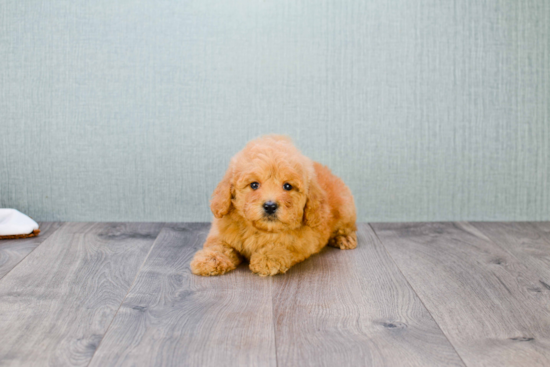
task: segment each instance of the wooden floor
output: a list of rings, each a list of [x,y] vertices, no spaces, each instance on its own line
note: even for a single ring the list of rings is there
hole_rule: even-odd
[[[359,225],[359,248],[346,251],[328,248],[282,275],[264,279],[252,274],[245,265],[222,277],[203,278],[190,274],[189,263],[195,251],[201,247],[210,224],[114,223],[41,223],[42,234],[36,238],[0,241],[0,366],[358,366],[550,366],[550,222],[533,223],[412,223]]]

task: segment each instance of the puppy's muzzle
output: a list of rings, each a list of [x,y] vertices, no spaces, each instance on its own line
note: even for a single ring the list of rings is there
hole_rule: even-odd
[[[278,206],[275,202],[271,201],[268,201],[264,203],[263,206],[265,213],[269,215],[273,215],[276,211],[278,207]]]

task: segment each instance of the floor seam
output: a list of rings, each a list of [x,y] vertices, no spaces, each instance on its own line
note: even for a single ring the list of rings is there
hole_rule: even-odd
[[[371,229],[376,238],[380,243],[392,262],[394,263],[397,268],[399,272],[403,277],[409,286],[413,291],[423,306],[444,336],[451,346],[464,365],[465,366],[469,366],[464,360],[454,345],[451,341],[449,337],[444,331],[426,305],[423,300],[404,274],[399,266],[390,253],[387,249],[385,245],[376,232],[373,226],[369,222],[367,224]]]
[[[61,225],[50,234],[49,233],[48,237],[41,242],[27,254],[18,262],[5,274],[1,277],[0,276],[0,281],[9,274],[16,268],[31,254],[38,248],[43,244],[47,242],[50,238],[52,236],[63,227],[64,227],[67,222],[63,222]]]
[[[484,236],[486,239],[500,249],[508,254],[515,259],[521,264],[525,266],[530,269],[527,264],[526,264],[512,252],[508,249],[505,247],[501,246],[495,238],[487,232],[481,228],[475,225],[476,222],[464,221],[466,222],[461,222],[467,224]],[[548,242],[544,236],[543,239],[546,242]],[[534,274],[538,276],[538,273],[537,273],[533,271]],[[515,223],[521,223],[519,222],[512,222]],[[495,222],[498,223],[500,222]],[[530,222],[525,222],[528,223]]]
[[[467,224],[477,231],[486,238],[486,240],[509,255],[514,259],[520,264],[524,266],[532,275],[540,281],[545,277],[536,270],[531,267],[507,248],[499,244],[497,240],[491,235],[485,231],[474,224],[476,222],[465,221],[467,222],[461,222]],[[545,242],[548,242],[545,237]],[[517,221],[513,223],[518,223]]]
[[[134,286],[137,279],[143,268],[153,249],[156,245],[159,237],[162,232],[167,226],[166,222],[159,232],[147,254],[137,272],[127,292],[118,307],[112,319],[104,333],[97,347],[91,357],[90,360],[86,366],[87,367],[91,364],[96,353],[99,349],[103,341],[114,321],[118,313],[125,301],[128,295]]]

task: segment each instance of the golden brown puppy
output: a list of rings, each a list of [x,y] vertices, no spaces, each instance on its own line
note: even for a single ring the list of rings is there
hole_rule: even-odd
[[[326,167],[302,155],[287,137],[271,135],[249,142],[244,149],[233,157],[225,176],[214,191],[211,202],[211,209],[215,218],[203,248],[196,253],[190,267],[194,274],[205,276],[220,275],[235,269],[244,258],[248,259],[252,271],[262,276],[284,273],[293,265],[320,251],[326,244],[343,249],[352,249],[356,247],[356,212],[353,197],[348,187]]]

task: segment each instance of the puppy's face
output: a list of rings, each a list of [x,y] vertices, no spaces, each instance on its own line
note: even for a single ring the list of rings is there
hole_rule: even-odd
[[[270,160],[257,162],[252,161],[248,162],[246,170],[239,174],[235,182],[234,193],[232,203],[239,214],[253,226],[261,230],[273,232],[298,228],[302,223],[304,207],[306,203],[305,179],[298,163],[291,164],[271,159]]]
[[[214,192],[211,202],[211,210],[217,218],[222,218],[233,210],[248,224],[262,231],[275,232],[295,229],[306,223],[311,225],[318,222],[322,211],[318,210],[323,197],[322,192],[312,178],[314,174],[312,161],[300,153],[287,138],[276,136],[271,136],[251,142],[231,160],[230,166],[225,176]]]

